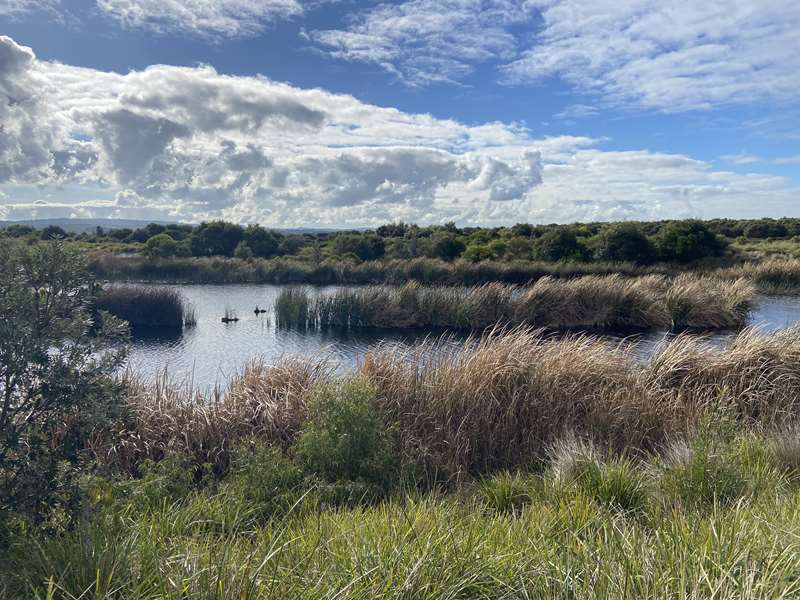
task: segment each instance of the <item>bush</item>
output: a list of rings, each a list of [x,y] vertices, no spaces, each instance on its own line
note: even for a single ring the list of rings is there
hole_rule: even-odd
[[[715,412],[703,418],[694,437],[690,441],[675,441],[667,450],[662,458],[663,472],[661,478],[661,487],[667,499],[691,508],[700,508],[715,504],[728,505],[747,495],[749,486],[745,462],[736,445],[735,430],[731,421],[726,416]]]
[[[554,446],[551,452],[552,468],[557,479],[562,485],[575,486],[588,496],[597,502],[612,509],[627,512],[637,512],[644,509],[648,498],[646,480],[641,470],[632,462],[624,457],[614,457],[602,460],[597,451],[591,444],[572,438],[568,438]]]
[[[530,491],[531,483],[520,475],[507,472],[503,472],[493,476],[481,479],[477,485],[478,492],[485,506],[499,512],[516,512],[531,502],[532,498]]]
[[[663,260],[685,263],[709,257],[721,256],[726,248],[726,241],[714,234],[708,226],[700,221],[688,220],[670,222],[662,230],[658,238],[658,247],[660,255]]]
[[[366,483],[379,495],[385,493],[396,480],[398,466],[392,453],[389,437],[375,403],[375,389],[361,378],[352,378],[337,382],[321,384],[312,392],[308,407],[308,420],[297,441],[297,454],[308,471],[331,483],[345,481]]]
[[[608,226],[594,240],[595,257],[601,260],[617,262],[631,262],[641,264],[650,264],[657,258],[657,251],[654,244],[641,230],[638,225],[631,223],[621,223]]]
[[[285,456],[280,449],[266,445],[263,441],[254,438],[240,443],[232,450],[230,471],[220,486],[221,493],[231,502],[238,502],[253,520],[265,521],[275,514],[283,514],[289,511],[301,498],[306,490],[302,469]]]
[[[78,465],[89,458],[86,449],[90,436],[117,420],[124,412],[123,388],[111,378],[124,360],[127,329],[118,319],[102,314],[94,321],[87,308],[93,301],[94,286],[87,275],[83,255],[56,241],[29,246],[0,242],[0,368],[4,401],[0,405],[0,533],[4,518],[14,513],[37,521],[58,507],[75,508],[79,499],[74,483]]]
[[[548,261],[554,261],[571,260],[575,261],[586,260],[588,257],[588,253],[585,247],[578,239],[576,235],[573,231],[564,229],[557,229],[546,232],[542,237],[537,239],[534,245],[534,256],[538,259]]]

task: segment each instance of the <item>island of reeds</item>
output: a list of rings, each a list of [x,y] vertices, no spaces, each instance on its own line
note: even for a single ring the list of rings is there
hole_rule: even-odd
[[[466,319],[499,324],[462,342],[433,340],[413,350],[381,346],[347,374],[321,359],[289,358],[274,364],[253,361],[226,388],[204,393],[172,383],[169,372],[152,382],[119,373],[126,351],[125,293],[111,305],[114,291],[94,285],[84,255],[62,242],[0,245],[0,598],[95,599],[434,598],[792,598],[800,593],[800,329],[768,334],[744,328],[723,348],[684,332],[669,340],[645,363],[633,357],[628,346],[585,334],[550,335],[546,330],[486,312],[491,305],[510,312],[546,305],[550,315],[595,314],[608,299],[611,313],[646,298],[636,311],[674,322],[669,297],[687,304],[683,314],[703,314],[712,298],[725,296],[735,310],[750,297],[750,285],[736,279],[592,278],[566,281],[542,280],[528,290],[499,285],[451,290],[418,286],[365,289],[343,299],[369,311],[379,296],[383,312],[452,316],[453,306],[467,305]],[[342,314],[294,289],[281,299],[283,315]],[[589,297],[579,313],[575,298]]]
[[[528,286],[515,286],[493,283],[470,287],[421,286],[415,282],[399,287],[377,286],[339,289],[319,294],[304,288],[283,288],[275,302],[276,321],[281,326],[307,328],[344,327],[483,329],[497,325],[529,325],[561,330],[609,330],[614,331],[739,329],[745,324],[755,290],[746,278],[732,279],[684,274],[672,279],[655,275],[627,278],[617,275],[580,277],[562,280],[545,277]]]

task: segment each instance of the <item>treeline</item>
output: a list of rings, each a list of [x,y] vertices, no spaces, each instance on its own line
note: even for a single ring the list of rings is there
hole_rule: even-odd
[[[531,225],[525,224],[496,228],[458,227],[453,223],[424,227],[400,222],[386,225],[367,231],[360,230],[304,233],[285,233],[254,225],[243,226],[222,221],[205,222],[196,226],[181,224],[162,225],[153,223],[138,229],[118,229],[106,231],[98,227],[94,234],[70,234],[57,226],[50,226],[40,231],[21,225],[11,225],[3,230],[4,236],[34,239],[70,239],[91,244],[130,244],[135,251],[144,253],[148,258],[213,257],[260,258],[295,257],[315,263],[328,259],[356,262],[390,259],[436,258],[448,261],[462,259],[470,262],[522,260],[630,262],[640,264],[663,262],[685,263],[725,254],[730,241],[737,238],[766,239],[800,237],[800,218],[748,220],[717,219],[708,221],[686,220],[674,221]]]

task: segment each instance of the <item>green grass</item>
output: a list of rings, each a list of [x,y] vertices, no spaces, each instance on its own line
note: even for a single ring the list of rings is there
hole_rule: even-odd
[[[105,485],[103,493],[95,493],[90,516],[76,528],[54,537],[35,535],[14,539],[0,566],[0,594],[5,598],[162,600],[166,599],[361,598],[790,598],[800,594],[800,492],[774,471],[760,491],[731,503],[712,498],[708,504],[686,506],[677,488],[662,485],[666,472],[658,456],[632,460],[614,457],[582,463],[583,475],[572,481],[557,479],[548,468],[542,474],[506,472],[444,492],[397,491],[384,501],[371,500],[335,506],[325,503],[321,488],[307,480],[278,451],[245,449],[242,460],[223,480],[184,486],[183,495],[138,497],[136,488],[152,486],[152,479]],[[738,452],[744,443],[767,448],[764,438],[733,438],[726,451]],[[752,476],[747,461],[736,463],[743,481]]]

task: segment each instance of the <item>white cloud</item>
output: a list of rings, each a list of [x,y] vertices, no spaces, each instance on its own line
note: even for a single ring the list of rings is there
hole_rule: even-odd
[[[678,215],[792,214],[799,189],[787,178],[715,170],[707,163],[682,156],[646,152],[604,152],[597,147],[601,140],[566,136],[537,139],[520,124],[495,122],[476,126],[366,104],[350,96],[276,83],[264,78],[223,76],[207,65],[193,68],[157,65],[125,75],[37,60],[32,51],[4,36],[0,41],[0,119],[5,135],[0,138],[0,189],[8,194],[0,204],[11,218],[76,215],[196,221],[211,218],[279,225],[374,225],[394,219],[419,222],[504,223],[520,221],[566,221],[578,219],[663,218]]]
[[[303,12],[302,2],[295,0],[97,0],[97,6],[103,12],[126,26],[133,27],[143,27],[160,32],[177,31],[206,36],[245,37],[260,33],[270,22],[299,15]]]
[[[764,162],[763,158],[757,155],[744,153],[722,155],[720,159],[731,164],[742,165],[754,164]]]
[[[52,9],[58,4],[59,0],[0,0],[0,16],[10,16],[12,17],[37,10]]]
[[[523,9],[523,0],[411,0],[398,4],[382,4],[372,9],[354,16],[352,25],[346,30],[318,30],[305,34],[312,40],[327,48],[333,56],[342,59],[375,63],[410,85],[422,85],[441,82],[454,82],[471,73],[475,64],[487,61],[513,58],[518,50],[518,42],[511,28],[528,20],[532,13]]]
[[[703,109],[730,103],[793,102],[800,100],[800,5],[794,0],[717,0],[664,2],[660,0],[528,0],[527,7],[541,11],[543,26],[527,51],[503,69],[508,80],[517,83],[535,82],[557,75],[578,89],[603,96],[608,101],[667,111]]]
[[[723,161],[738,165],[757,164],[788,165],[800,165],[800,155],[793,155],[780,157],[768,158],[753,154],[740,153],[731,155],[724,155],[719,158]]]

